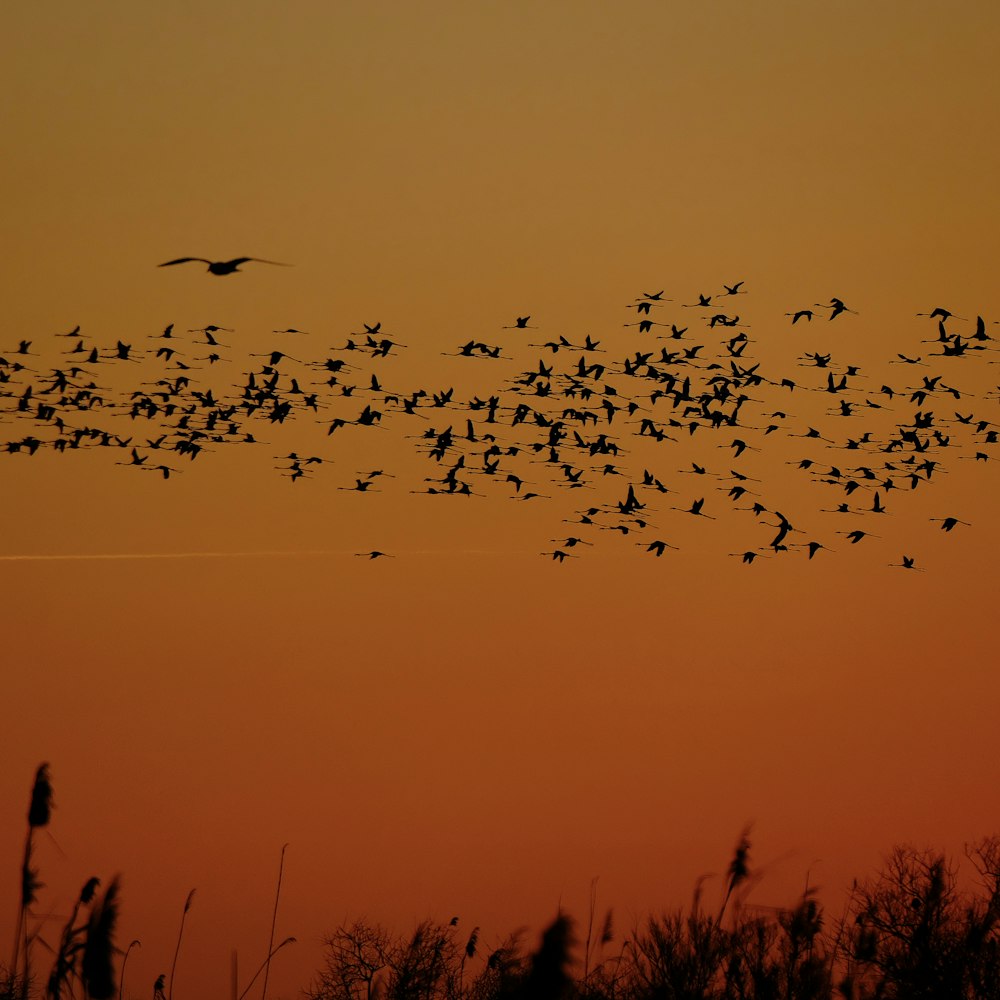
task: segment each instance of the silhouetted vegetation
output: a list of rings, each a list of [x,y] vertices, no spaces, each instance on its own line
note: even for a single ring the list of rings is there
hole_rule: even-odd
[[[457,916],[446,924],[426,919],[407,935],[394,934],[375,921],[357,920],[340,926],[325,938],[324,964],[302,996],[307,1000],[828,1000],[1000,1000],[1000,836],[987,837],[965,849],[975,876],[968,885],[960,881],[958,866],[936,851],[896,846],[875,875],[853,885],[840,918],[828,920],[813,888],[788,908],[754,908],[747,899],[755,879],[749,829],[737,841],[718,908],[703,908],[700,882],[690,906],[648,916],[618,939],[610,909],[595,932],[596,882],[591,885],[590,913],[581,942],[570,917],[559,912],[531,952],[518,932],[491,948],[483,948],[479,926],[466,933]],[[32,852],[34,831],[48,824],[53,801],[48,766],[37,770],[31,798],[13,957],[9,966],[0,965],[0,1000],[109,1000],[124,989],[116,983],[135,940],[123,951],[114,945],[121,885],[117,875],[101,894],[96,876],[85,883],[56,943],[45,943],[54,958],[43,988],[35,977],[31,954],[39,932],[32,910],[41,883]],[[162,974],[153,985],[154,1000],[167,1000],[163,990],[170,989],[193,889],[185,901],[169,984]],[[273,922],[269,953],[238,999],[242,1000],[276,954],[295,938],[273,945]]]
[[[0,1000],[36,1000],[110,1000],[124,997],[124,971],[130,951],[142,943],[135,938],[124,951],[115,945],[115,931],[119,916],[121,879],[117,874],[100,894],[101,879],[90,877],[81,890],[55,945],[40,936],[44,920],[32,911],[39,891],[44,885],[34,861],[34,837],[37,830],[49,824],[53,806],[49,764],[43,763],[37,770],[30,797],[27,834],[21,866],[21,887],[12,957],[9,967],[0,962]],[[152,985],[153,1000],[172,1000],[175,977],[186,921],[195,893],[192,888],[185,899],[169,976],[160,974]],[[289,936],[274,946],[272,935],[268,953],[245,989],[234,1000],[243,1000],[261,974],[265,974],[274,955],[296,939]],[[32,959],[36,941],[52,956],[51,967],[43,987],[38,986]]]
[[[989,837],[967,850],[979,878],[974,889],[960,890],[957,869],[935,852],[897,846],[876,876],[853,886],[843,916],[829,924],[814,891],[808,891],[789,909],[765,910],[747,905],[746,890],[751,872],[749,835],[744,831],[733,855],[721,908],[714,915],[702,909],[698,892],[689,911],[677,909],[650,916],[617,942],[611,933],[609,912],[594,961],[587,945],[582,955],[576,947],[572,921],[561,913],[547,929],[536,952],[526,955],[516,937],[486,954],[461,947],[457,926],[422,925],[412,939],[395,938],[379,925],[361,921],[340,927],[326,939],[326,964],[306,993],[307,1000],[577,1000],[887,1000],[983,1000],[1000,997],[1000,837]],[[470,974],[468,961],[474,954],[478,965]]]
[[[115,875],[103,894],[99,894],[100,879],[91,876],[85,883],[62,930],[57,947],[47,946],[54,956],[43,993],[48,1000],[61,1000],[81,994],[91,1000],[111,1000],[117,991],[114,964],[118,951],[113,943],[119,910],[120,879]],[[32,907],[37,901],[37,893],[44,885],[34,861],[34,838],[36,831],[49,825],[53,807],[53,794],[48,763],[43,763],[37,769],[29,801],[27,834],[21,868],[21,890],[15,932],[13,955],[9,968],[0,968],[0,1000],[22,1000],[37,993],[32,962],[33,946],[40,931],[32,926]]]
[[[34,840],[36,831],[47,826],[51,818],[52,804],[52,790],[47,763],[42,763],[37,769],[31,792],[27,817],[28,825],[21,867],[21,889],[15,931],[13,952],[10,965],[9,982],[18,986],[21,997],[26,996],[31,979],[31,947],[33,938],[29,931],[28,918],[32,906],[37,900],[37,893],[43,886],[33,860]]]

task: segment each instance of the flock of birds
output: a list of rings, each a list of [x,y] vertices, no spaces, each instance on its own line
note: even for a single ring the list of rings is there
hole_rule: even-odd
[[[264,355],[238,354],[236,330],[214,325],[181,332],[171,325],[141,342],[101,343],[79,327],[54,335],[44,350],[31,340],[0,346],[0,457],[10,462],[41,453],[109,452],[119,466],[169,480],[224,447],[262,448],[292,485],[315,480],[336,467],[339,442],[365,434],[376,453],[391,429],[393,442],[409,441],[427,472],[407,490],[448,503],[491,496],[524,503],[551,504],[558,517],[540,554],[562,563],[613,537],[656,559],[682,547],[696,521],[722,521],[743,540],[730,555],[745,562],[854,547],[872,537],[905,497],[935,488],[956,461],[990,465],[1000,432],[994,420],[1000,385],[987,388],[990,356],[1000,349],[983,317],[959,317],[941,306],[918,314],[917,348],[890,359],[886,381],[838,351],[835,333],[858,314],[840,299],[788,311],[782,322],[802,348],[789,370],[771,371],[757,358],[750,323],[741,317],[744,281],[676,301],[663,290],[641,293],[625,306],[622,327],[599,336],[545,335],[529,314],[497,326],[489,339],[467,339],[444,354],[442,385],[396,385],[391,361],[410,349],[374,321],[309,359],[303,346],[316,338],[296,328],[273,331],[280,340]],[[371,494],[401,475],[391,468],[332,473],[340,490]],[[224,262],[184,256],[159,266],[202,262],[213,276],[232,275],[245,263],[279,263],[245,256]],[[275,457],[269,438],[292,430],[308,443]],[[947,507],[930,519],[947,532],[970,523]],[[456,394],[457,364],[484,388]],[[916,557],[908,553],[889,565],[919,571]],[[357,555],[373,559],[392,555],[373,549]]]

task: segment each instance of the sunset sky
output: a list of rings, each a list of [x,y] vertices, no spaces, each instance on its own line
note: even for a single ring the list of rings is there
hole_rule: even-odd
[[[506,482],[466,499],[425,494],[433,468],[400,415],[327,435],[320,417],[254,430],[261,445],[158,459],[181,471],[167,480],[127,468],[130,448],[0,454],[0,628],[5,710],[0,777],[0,943],[13,936],[25,811],[36,765],[51,762],[57,809],[37,852],[45,889],[37,912],[65,915],[87,876],[124,877],[119,943],[143,942],[129,959],[126,995],[149,1000],[155,976],[169,970],[184,898],[194,888],[174,1000],[217,1000],[228,993],[232,949],[247,980],[265,954],[281,845],[288,843],[276,936],[299,939],[275,960],[267,995],[293,1000],[320,964],[322,935],[360,915],[405,932],[424,916],[481,926],[487,946],[521,925],[537,930],[560,906],[584,918],[592,878],[622,933],[648,912],[686,903],[700,874],[712,899],[739,833],[750,821],[761,905],[789,905],[810,878],[831,900],[900,840],[961,853],[963,843],[998,831],[996,707],[997,461],[944,450],[934,485],[899,496],[858,546],[823,509],[843,498],[794,468],[811,450],[794,436],[836,399],[767,387],[753,416],[780,400],[788,421],[737,461],[708,430],[659,451],[613,425],[632,450],[618,463],[635,478],[652,461],[681,509],[703,495],[714,522],[650,503],[656,534],[680,548],[659,560],[613,530],[561,565],[548,557],[582,505],[621,499],[628,480],[573,497],[524,460],[539,500],[520,504]],[[192,355],[193,329],[223,326],[230,359],[191,378],[234,399],[256,353],[319,361],[375,323],[403,347],[382,363],[348,359],[390,389],[487,395],[528,368],[577,363],[532,344],[601,339],[604,363],[668,344],[634,332],[637,298],[666,290],[654,320],[687,324],[715,351],[725,339],[692,304],[742,280],[745,294],[717,306],[740,315],[760,369],[822,387],[800,358],[821,351],[862,369],[860,401],[937,374],[964,393],[927,402],[942,420],[958,412],[1000,424],[1000,354],[929,360],[937,322],[915,314],[950,309],[949,331],[970,337],[977,315],[999,339],[1000,87],[995,69],[1000,8],[993,2],[570,2],[94,3],[10,4],[0,17],[4,207],[0,357],[14,362],[20,340],[42,385],[78,323],[89,347],[133,343],[140,361],[95,375],[112,395],[164,376],[154,341],[169,323]],[[730,553],[767,545],[770,530],[682,471],[706,458],[722,472],[742,462],[764,499],[828,545],[810,561],[802,550],[744,565]],[[0,388],[0,444],[43,433],[14,411],[27,374]],[[200,264],[156,267],[180,257],[273,259],[215,278]],[[297,483],[275,469],[290,450],[331,459]],[[470,339],[503,346],[504,361],[448,357]],[[908,422],[916,408],[902,392],[877,426]],[[378,493],[349,490],[363,470],[380,469]],[[821,307],[836,296],[857,312],[829,321]],[[425,421],[465,430],[466,411]],[[923,354],[926,368],[896,364],[898,353]],[[818,315],[793,327],[786,313],[809,307]],[[154,432],[115,418],[140,443]],[[936,517],[969,522],[943,533]],[[530,331],[503,329],[530,315]]]

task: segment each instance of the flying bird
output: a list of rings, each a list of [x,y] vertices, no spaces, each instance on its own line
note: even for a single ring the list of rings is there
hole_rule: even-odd
[[[188,262],[201,262],[208,265],[208,272],[216,276],[220,276],[237,273],[241,265],[250,262],[261,262],[281,266],[293,266],[286,263],[251,257],[241,257],[226,261],[211,261],[205,258],[191,257],[184,257],[161,263],[159,267],[171,266]]]
[[[941,529],[945,531],[950,532],[956,525],[961,524],[967,526],[972,526],[967,522],[963,521],[955,517],[950,516],[943,518],[931,518],[928,520],[941,522]]]
[[[867,526],[875,516],[888,522],[890,488],[894,521],[914,489],[929,490],[947,471],[952,458],[992,473],[1000,426],[974,410],[946,415],[955,400],[997,400],[1000,387],[984,392],[972,382],[977,352],[996,352],[985,318],[977,317],[963,338],[941,329],[934,342],[945,359],[964,355],[962,391],[944,382],[949,371],[884,386],[874,403],[858,364],[847,364],[822,344],[796,358],[803,374],[754,357],[754,341],[746,331],[725,339],[703,336],[707,329],[750,325],[707,306],[745,292],[738,282],[719,293],[677,296],[707,309],[684,328],[651,320],[651,309],[669,302],[661,290],[632,300],[637,322],[623,324],[646,335],[660,326],[678,344],[641,351],[614,330],[589,334],[582,345],[556,334],[548,343],[492,345],[468,337],[458,356],[516,359],[520,371],[501,374],[484,395],[466,399],[457,387],[435,390],[394,382],[405,375],[369,367],[404,345],[384,337],[381,323],[366,324],[330,352],[351,351],[352,364],[337,355],[311,357],[303,335],[300,360],[284,352],[289,335],[305,332],[283,324],[240,365],[235,349],[216,340],[223,328],[211,324],[182,335],[171,325],[139,340],[92,342],[75,329],[73,350],[55,348],[63,335],[52,334],[52,361],[26,366],[47,355],[37,339],[0,344],[0,464],[11,456],[101,449],[121,466],[171,479],[182,470],[166,465],[170,451],[191,461],[234,443],[258,443],[253,431],[273,427],[278,474],[308,490],[334,456],[313,456],[308,443],[287,437],[310,423],[326,430],[326,441],[398,429],[433,471],[414,492],[439,499],[482,497],[489,489],[513,500],[551,500],[558,491],[590,490],[588,504],[559,522],[578,526],[543,556],[558,562],[584,556],[606,536],[649,559],[675,549],[656,529],[657,515],[675,511],[707,519],[705,496],[723,491],[733,503],[718,503],[718,522],[745,522],[753,535],[725,547],[745,563],[795,551],[807,556],[876,547]],[[827,526],[825,535],[804,534],[807,499],[801,496],[790,523],[764,475],[709,470],[715,450],[727,450],[741,462],[773,448],[769,457],[840,496],[827,507],[812,509],[864,520]],[[398,481],[365,452],[365,468],[326,490],[374,494]],[[208,388],[184,360],[239,365],[244,374]],[[281,263],[246,256],[225,262],[185,256],[159,266],[200,261],[214,275],[233,273],[247,262]],[[806,334],[811,320],[848,311],[841,299],[788,314]],[[688,508],[681,507],[680,474],[701,475],[705,484]],[[928,366],[917,354],[889,354],[889,365]],[[933,521],[946,533],[969,523],[942,515]],[[98,368],[115,370],[122,383],[96,383]],[[533,329],[530,315],[510,316],[511,329]],[[802,440],[817,449],[792,459],[792,442]],[[184,353],[192,343],[211,347],[207,359]],[[365,560],[396,557],[374,549],[354,554]],[[921,408],[911,415],[892,411],[907,402]],[[992,363],[984,353],[978,363],[984,380]],[[897,567],[916,570],[912,556],[903,556]],[[962,321],[938,308],[935,320]],[[322,372],[326,382],[313,382],[309,371]],[[67,355],[86,367],[64,367]],[[133,426],[148,428],[133,442]],[[359,460],[351,449],[348,473]],[[541,360],[531,349],[552,351]],[[693,446],[677,447],[682,434]],[[792,397],[805,408],[793,413]]]
[[[847,307],[841,299],[833,297],[828,304],[820,303],[816,303],[817,306],[830,309],[831,313],[828,319],[833,320],[844,312],[856,314],[856,311]]]
[[[666,549],[676,549],[678,548],[662,540],[657,539],[646,545],[646,542],[638,542],[637,545],[644,547],[647,552],[654,553],[657,558],[662,557]]]

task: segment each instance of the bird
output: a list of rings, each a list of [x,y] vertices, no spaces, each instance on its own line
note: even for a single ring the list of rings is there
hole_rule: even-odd
[[[705,517],[709,519],[716,519],[708,515],[704,514],[702,510],[705,500],[705,498],[700,498],[693,501],[691,507],[687,509],[679,508],[674,508],[693,515]]]
[[[307,354],[310,338],[302,335],[296,359],[282,350],[296,327],[269,322],[272,343],[255,345],[251,365],[232,385],[200,383],[188,360],[239,367],[238,346],[221,343],[217,324],[189,330],[158,324],[161,335],[136,333],[136,345],[162,340],[152,349],[72,332],[78,346],[64,352],[52,347],[53,366],[25,364],[47,356],[38,338],[3,345],[0,358],[0,466],[13,455],[109,449],[120,465],[172,479],[179,469],[161,464],[172,450],[190,460],[218,452],[227,443],[254,443],[262,420],[278,435],[296,434],[308,421],[356,467],[358,454],[372,455],[354,479],[322,486],[322,472],[336,458],[314,456],[305,440],[276,438],[277,473],[304,489],[373,493],[398,481],[388,472],[377,475],[375,452],[354,451],[351,438],[389,436],[403,423],[400,437],[418,441],[416,459],[441,464],[416,492],[435,498],[496,496],[550,502],[566,490],[588,490],[591,506],[555,515],[580,534],[554,540],[545,558],[580,556],[617,531],[633,552],[656,558],[673,549],[658,532],[658,516],[674,510],[707,520],[704,496],[681,508],[680,474],[712,479],[699,493],[725,492],[732,503],[719,502],[716,517],[736,530],[741,521],[765,536],[731,543],[721,550],[747,562],[795,551],[806,555],[874,549],[877,537],[866,529],[872,518],[893,522],[902,513],[911,490],[934,488],[958,462],[989,475],[997,464],[989,447],[1000,444],[1000,428],[974,412],[949,414],[943,398],[997,401],[1000,392],[974,382],[978,351],[994,351],[988,322],[970,311],[969,336],[942,333],[935,341],[936,357],[961,358],[962,377],[942,370],[911,385],[883,384],[880,397],[863,387],[868,364],[846,364],[821,342],[797,358],[802,375],[794,381],[776,358],[757,359],[749,323],[712,310],[735,293],[751,300],[739,283],[720,292],[677,295],[676,301],[707,308],[687,329],[645,318],[669,301],[663,292],[645,293],[631,303],[639,331],[663,328],[679,349],[640,351],[616,323],[606,331],[541,344],[510,342],[501,348],[471,338],[457,352],[466,358],[513,361],[515,367],[469,400],[458,386],[438,391],[395,383],[406,376],[371,369],[403,343],[382,338],[382,323],[366,324],[335,352],[351,350],[351,361]],[[777,510],[763,466],[750,466],[752,456],[775,448],[768,458],[785,460],[793,438],[815,449],[783,464],[812,487],[842,494],[825,508],[799,494],[787,518]],[[220,277],[251,261],[290,265],[248,257],[225,261],[183,257],[159,266],[198,261]],[[761,478],[707,468],[717,448],[736,456]],[[833,299],[804,312],[798,333],[809,336],[809,320],[848,311]],[[816,511],[843,515],[824,535],[803,533]],[[929,367],[910,347],[911,353],[889,353],[882,363]],[[704,334],[714,324],[736,334],[727,340]],[[217,353],[205,358],[185,353],[192,342]],[[942,531],[969,523],[940,516]],[[835,526],[866,530],[839,532],[847,542],[834,546]],[[158,380],[127,383],[134,370]],[[532,328],[526,315],[510,319],[516,328]],[[127,426],[148,427],[134,443]],[[530,348],[544,348],[546,360],[530,359]],[[934,319],[962,323],[942,310]],[[67,355],[82,365],[62,368]],[[602,364],[587,355],[601,350]]]
[[[866,537],[878,537],[861,530],[855,530],[850,532],[837,532],[840,534],[844,534],[852,544],[856,544]]]
[[[832,297],[829,304],[820,303],[816,303],[817,306],[830,309],[831,313],[828,319],[833,320],[838,316],[845,312],[856,314],[856,311],[847,307],[841,298]]]
[[[159,472],[164,480],[169,479],[171,473],[178,473],[180,470],[162,464],[155,466],[142,466],[142,471]]]
[[[682,303],[683,307],[694,308],[710,308],[712,305],[711,300],[713,296],[699,293],[698,296],[698,301],[695,303]]]
[[[668,548],[677,550],[677,547],[670,544],[665,541],[657,539],[648,544],[641,542],[635,543],[640,546],[644,546],[646,551],[654,553],[656,557],[662,557],[664,551]]]
[[[294,266],[286,263],[251,257],[240,257],[226,261],[212,261],[204,258],[192,257],[183,257],[158,264],[160,268],[190,262],[201,262],[208,265],[208,272],[217,276],[223,276],[239,272],[240,265],[250,262],[261,262],[279,266]]]
[[[942,530],[949,532],[957,525],[960,524],[967,526],[971,526],[969,522],[963,521],[955,517],[950,516],[943,518],[930,518],[929,521],[940,521]]]
[[[555,542],[559,542],[562,548],[569,548],[574,547],[577,545],[583,545],[592,546],[593,542],[588,542],[578,537],[570,536],[563,540],[552,539]]]
[[[922,317],[924,316],[945,321],[951,318],[960,318],[962,317],[957,317],[948,309],[941,307],[936,307],[931,312],[925,313],[918,312],[915,316]]]

